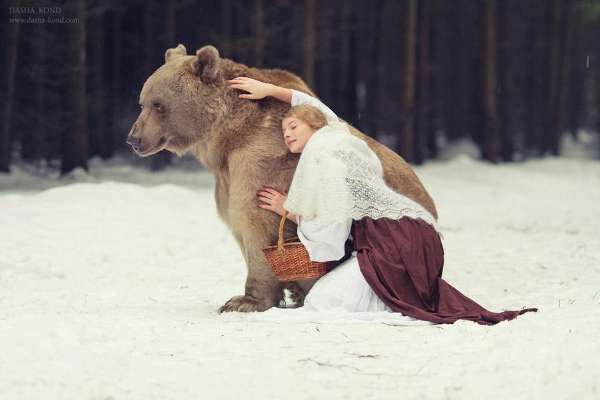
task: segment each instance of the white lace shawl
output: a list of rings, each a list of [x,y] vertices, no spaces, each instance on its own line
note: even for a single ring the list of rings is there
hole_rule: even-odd
[[[383,178],[383,169],[380,160],[364,141],[350,133],[345,122],[331,122],[327,125],[316,131],[305,145],[296,169],[283,207],[290,212],[312,221],[325,224],[346,221],[350,218],[359,220],[367,216],[374,219],[385,217],[392,219],[399,219],[403,217],[420,218],[439,231],[433,216],[419,204],[387,186]]]

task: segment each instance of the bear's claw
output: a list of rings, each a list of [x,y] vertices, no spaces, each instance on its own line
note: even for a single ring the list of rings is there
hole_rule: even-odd
[[[219,313],[236,311],[239,312],[245,312],[264,311],[267,309],[272,307],[273,305],[267,306],[264,301],[248,296],[243,295],[241,296],[234,296],[218,309]]]

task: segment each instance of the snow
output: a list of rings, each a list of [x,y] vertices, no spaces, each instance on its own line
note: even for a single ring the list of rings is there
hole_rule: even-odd
[[[438,205],[446,255],[443,277],[455,287],[493,311],[537,306],[540,310],[490,327],[462,320],[450,325],[397,326],[391,314],[302,313],[300,309],[273,309],[263,313],[235,313],[219,315],[215,310],[232,296],[242,293],[245,276],[244,259],[225,225],[217,217],[210,174],[197,167],[173,168],[156,175],[117,160],[107,162],[93,161],[89,176],[80,171],[60,181],[53,173],[35,174],[20,166],[10,175],[0,177],[0,399],[190,399],[273,398],[508,399],[600,399],[600,162],[577,158],[552,158],[493,166],[460,154],[446,161],[430,162],[416,170]]]

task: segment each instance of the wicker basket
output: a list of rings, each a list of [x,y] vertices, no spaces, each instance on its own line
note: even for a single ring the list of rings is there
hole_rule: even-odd
[[[288,239],[284,241],[284,225],[288,212],[284,211],[280,221],[277,245],[269,246],[262,249],[275,274],[280,281],[292,281],[320,277],[328,272],[329,262],[314,262],[310,260],[308,252],[297,236]]]

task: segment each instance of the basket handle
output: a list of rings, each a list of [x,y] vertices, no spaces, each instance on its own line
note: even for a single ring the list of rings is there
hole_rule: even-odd
[[[284,249],[283,247],[284,237],[284,232],[283,234],[285,221],[286,220],[288,213],[288,211],[284,209],[283,215],[281,217],[278,234],[278,240],[277,247],[279,252],[282,253]]]

